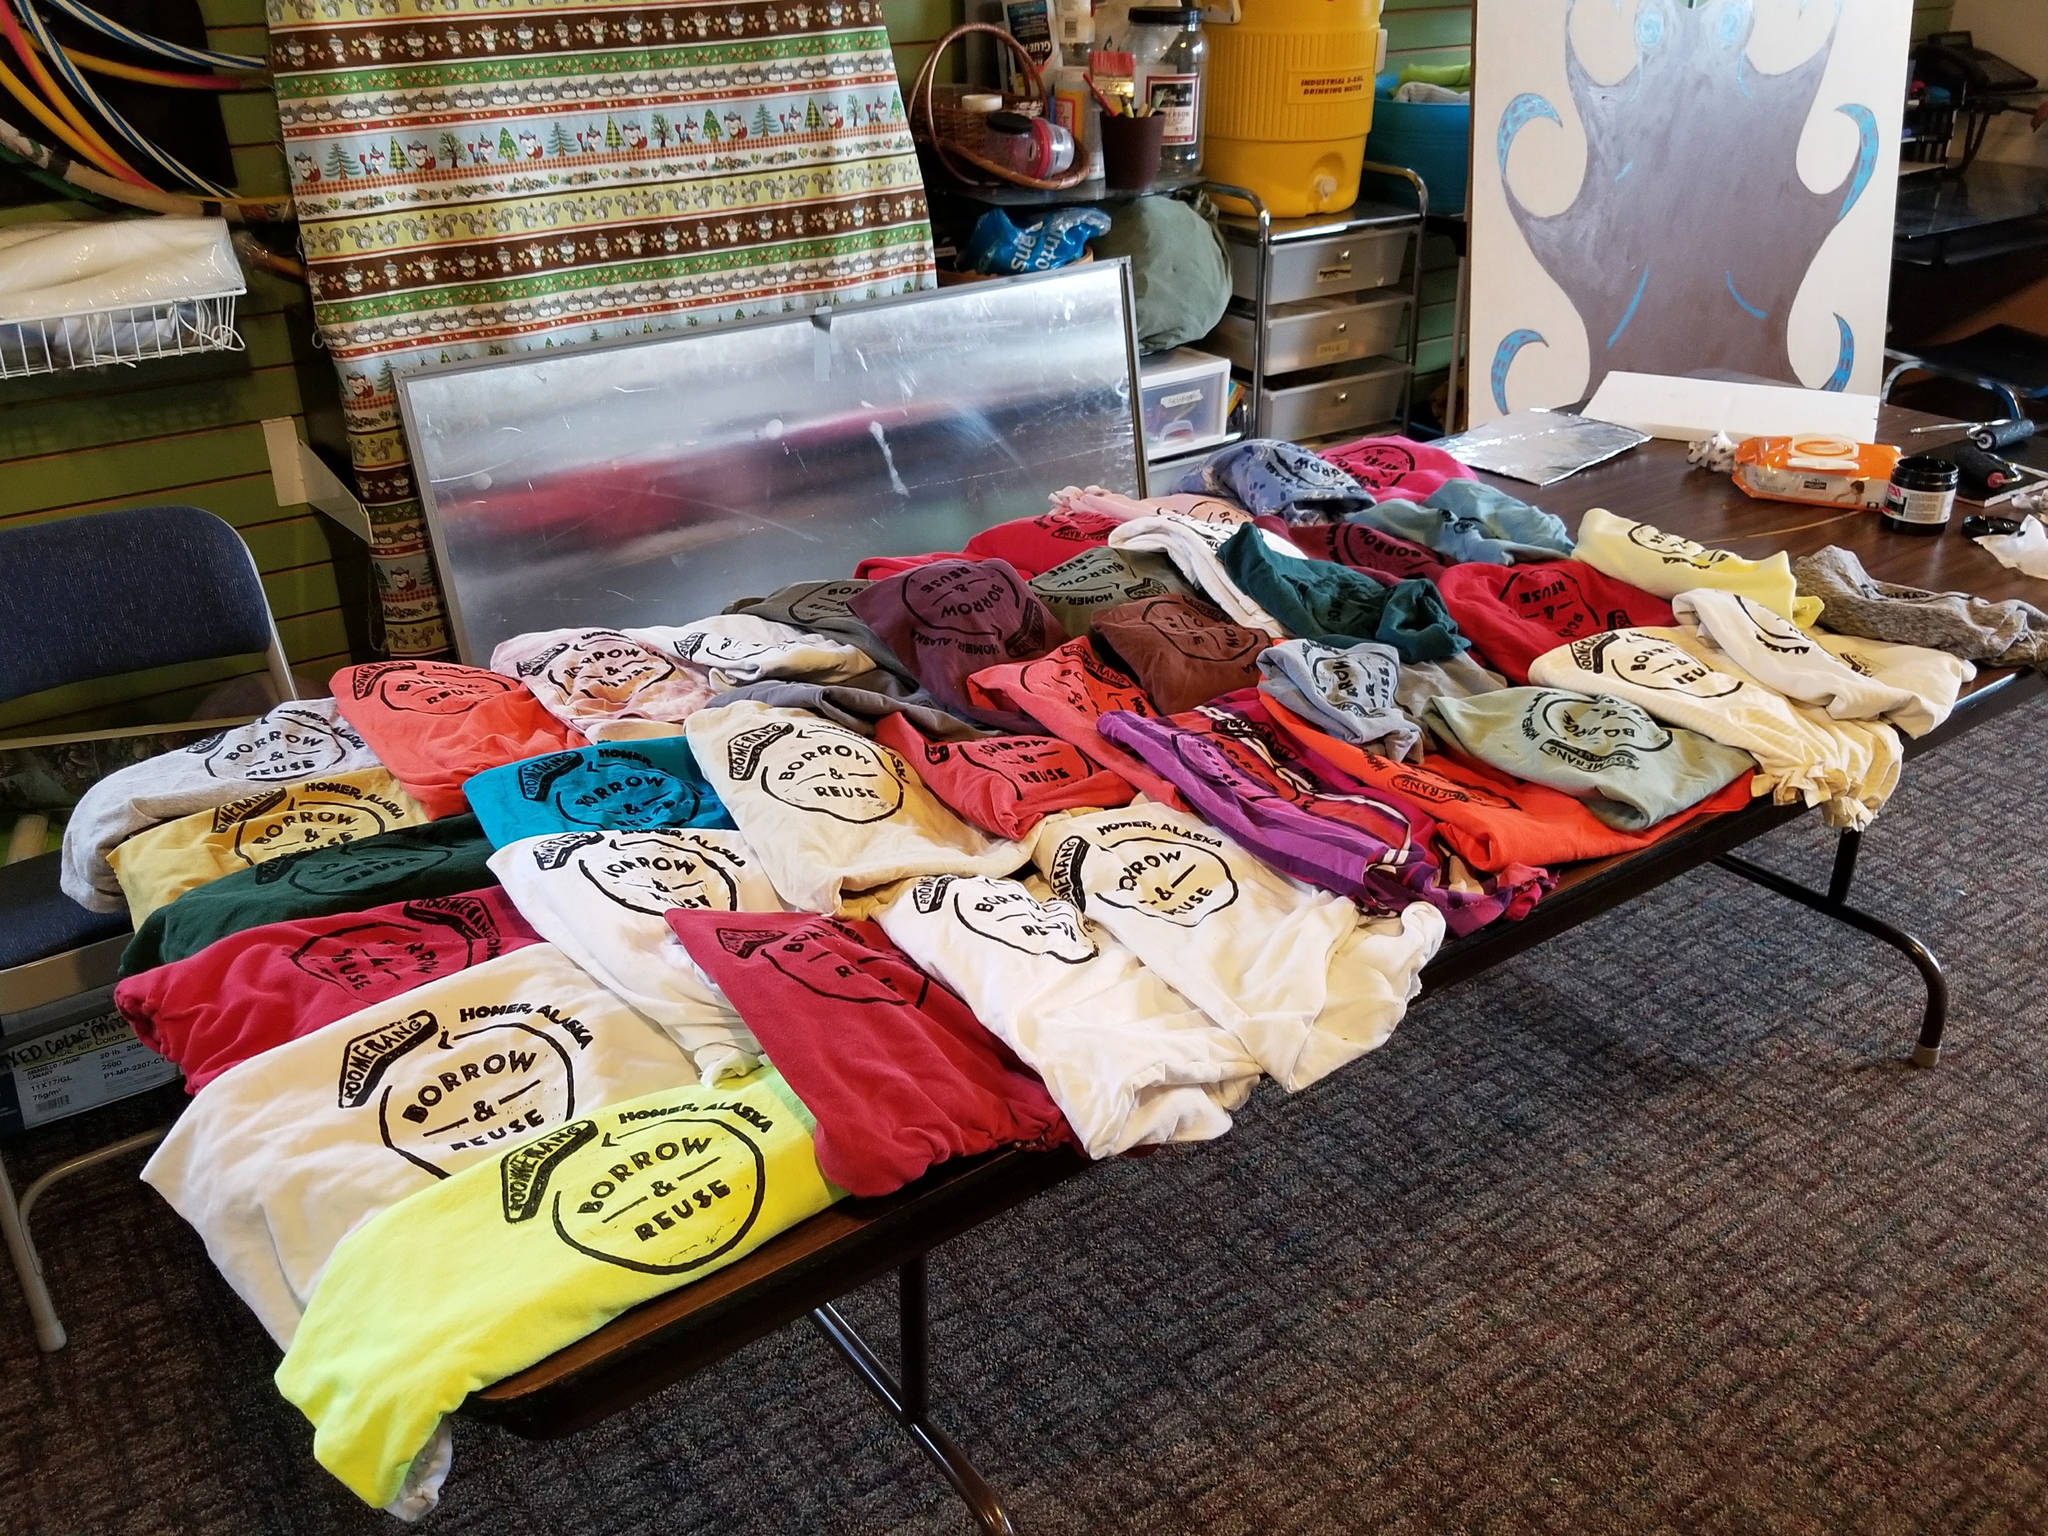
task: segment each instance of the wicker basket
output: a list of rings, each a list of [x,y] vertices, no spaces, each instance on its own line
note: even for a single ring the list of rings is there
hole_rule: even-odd
[[[1003,91],[1004,109],[1032,116],[1046,116],[1050,110],[1050,87],[1024,49],[1003,27],[974,22],[954,29],[939,40],[923,63],[913,83],[910,100],[910,117],[913,136],[920,146],[930,151],[946,171],[966,186],[985,187],[1003,183],[1042,190],[1065,190],[1087,179],[1087,157],[1078,152],[1070,169],[1053,178],[1033,178],[991,157],[986,140],[985,114],[968,112],[958,104],[965,95],[995,93],[935,83],[937,69],[948,48],[967,36],[987,33],[1014,53],[1019,75],[1036,86],[1036,94],[1022,95]]]

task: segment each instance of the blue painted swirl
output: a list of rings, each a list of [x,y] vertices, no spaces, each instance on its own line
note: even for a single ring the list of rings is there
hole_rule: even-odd
[[[1837,364],[1834,370],[1821,387],[1824,391],[1839,392],[1846,390],[1854,360],[1855,350],[1854,336],[1850,324],[1837,312],[1834,317],[1837,323],[1839,339]]]
[[[1501,175],[1505,176],[1508,157],[1514,137],[1528,122],[1541,118],[1546,118],[1562,126],[1561,118],[1553,105],[1540,93],[1524,93],[1512,99],[1502,113],[1497,130],[1497,154]]]
[[[1644,295],[1650,270],[1646,264],[1632,297],[1613,332],[1607,340],[1606,346],[1611,349],[1617,342],[1632,320]]]
[[[1497,409],[1505,414],[1509,411],[1506,395],[1507,374],[1520,350],[1530,344],[1548,345],[1546,338],[1536,331],[1525,328],[1516,330],[1503,337],[1496,351],[1490,373],[1492,396]]]
[[[1743,298],[1733,282],[1732,272],[1723,272],[1728,292],[1740,308],[1753,317],[1760,320],[1767,318],[1767,312],[1753,305]]]
[[[1859,151],[1853,172],[1837,220],[1846,216],[1857,201],[1873,175],[1878,153],[1879,137],[1875,115],[1869,107],[1851,102],[1836,109],[1856,124],[1859,134]]]

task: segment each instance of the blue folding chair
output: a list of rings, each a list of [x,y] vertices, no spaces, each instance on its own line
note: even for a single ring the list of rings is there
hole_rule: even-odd
[[[168,506],[109,512],[0,532],[0,705],[69,685],[189,662],[263,653],[279,701],[297,696],[257,569],[245,544],[230,525],[199,508]],[[91,913],[60,892],[58,853],[47,853],[0,866],[0,1047],[14,1046],[54,1009],[80,1017],[66,1002],[110,1003],[117,962],[131,930],[126,916]],[[0,1227],[30,1308],[41,1348],[56,1351],[66,1342],[27,1227],[35,1202],[53,1183],[78,1171],[156,1143],[160,1128],[65,1161],[29,1184],[18,1201],[0,1160]],[[220,728],[242,722],[241,718],[0,739],[0,748],[33,748],[109,738]]]

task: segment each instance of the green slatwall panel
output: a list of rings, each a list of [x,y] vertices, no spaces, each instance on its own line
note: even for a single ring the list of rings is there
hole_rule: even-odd
[[[934,43],[959,22],[962,11],[961,0],[882,0],[882,13],[889,35],[901,87],[907,101],[911,85]],[[953,78],[951,70],[944,78]]]
[[[327,532],[319,515],[304,507],[275,504],[259,422],[268,417],[300,417],[302,406],[292,362],[292,334],[311,331],[302,287],[256,272],[238,316],[244,353],[170,360],[138,367],[0,383],[0,528],[134,505],[174,502],[204,507],[238,527],[255,558],[288,652],[308,679],[321,679],[349,660]],[[83,728],[143,717],[167,721],[188,715],[206,690],[253,667],[225,662],[119,679],[0,706],[0,732],[42,723],[53,729]],[[287,185],[273,97],[263,86],[217,98],[187,97],[197,110],[220,110],[240,190],[258,194],[279,192]],[[199,0],[212,47],[261,56],[267,47],[261,0]],[[0,223],[86,216],[78,204],[60,203],[0,212]]]

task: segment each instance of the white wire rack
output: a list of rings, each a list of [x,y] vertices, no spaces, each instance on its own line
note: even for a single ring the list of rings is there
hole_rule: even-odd
[[[43,319],[0,321],[0,381],[203,353],[242,351],[244,344],[235,326],[238,292],[96,310]]]

